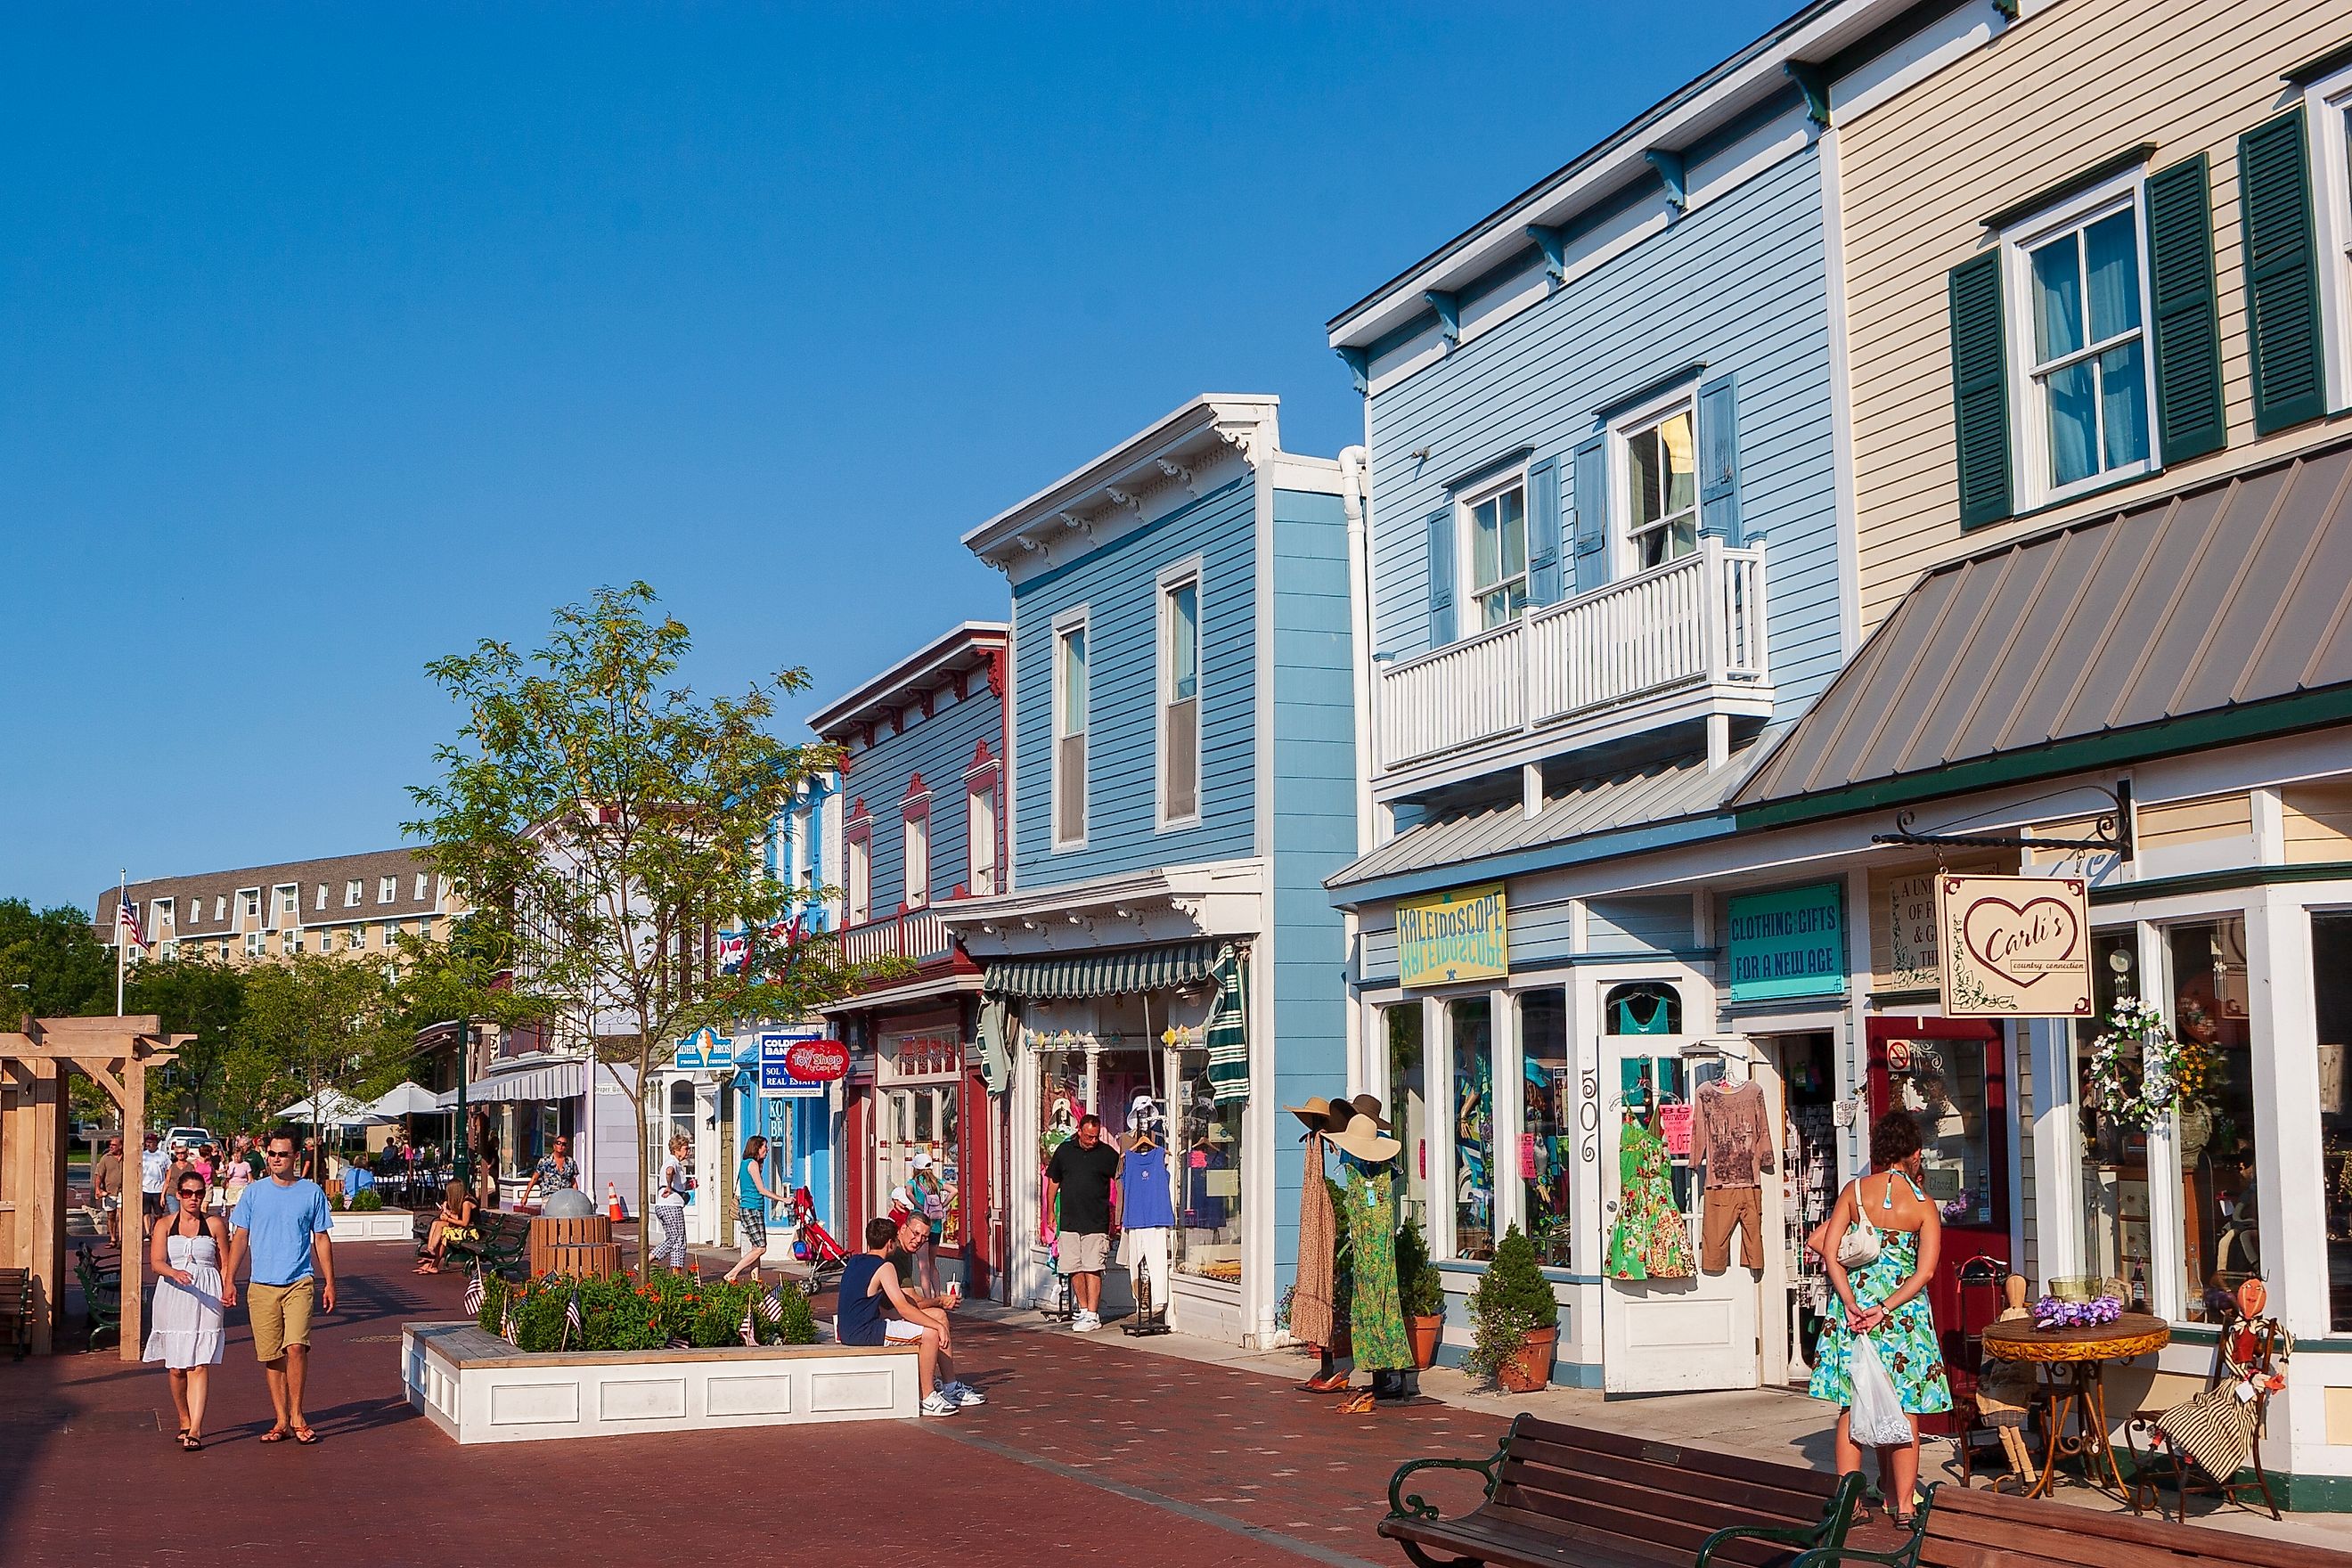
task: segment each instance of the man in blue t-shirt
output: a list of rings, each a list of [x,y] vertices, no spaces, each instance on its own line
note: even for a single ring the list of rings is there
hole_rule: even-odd
[[[298,1174],[296,1135],[283,1128],[269,1132],[263,1144],[268,1178],[249,1184],[229,1217],[229,1256],[223,1271],[223,1305],[235,1305],[235,1280],[241,1263],[251,1258],[251,1274],[247,1295],[255,1352],[263,1367],[276,1414],[276,1425],[259,1439],[264,1444],[291,1439],[307,1447],[320,1440],[304,1418],[302,1410],[312,1309],[331,1313],[336,1305],[331,1237],[333,1217],[320,1184]]]

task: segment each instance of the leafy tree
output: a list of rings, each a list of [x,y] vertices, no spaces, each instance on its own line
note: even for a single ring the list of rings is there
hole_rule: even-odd
[[[0,1013],[12,1029],[23,1015],[44,1017],[91,1016],[113,1012],[114,960],[110,950],[100,941],[88,912],[69,906],[58,906],[37,912],[22,899],[0,899]]]
[[[397,1084],[414,1050],[414,1040],[395,1009],[396,996],[385,960],[377,955],[338,957],[301,952],[247,971],[239,1057],[229,1076],[243,1092],[263,1091],[262,1108],[268,1111],[290,1100],[311,1099],[315,1107],[336,1093],[364,1102]]]
[[[405,830],[433,846],[425,854],[463,890],[488,930],[516,955],[514,989],[551,1011],[561,1038],[587,1047],[636,1108],[638,1151],[648,1146],[653,1113],[645,1088],[688,1034],[761,1017],[800,1017],[888,970],[845,966],[830,934],[802,935],[783,917],[809,890],[786,889],[765,871],[761,850],[771,824],[804,778],[838,764],[837,747],[783,744],[768,731],[777,696],[806,688],[805,671],[789,668],[734,696],[702,697],[673,681],[691,642],[686,626],[657,612],[654,591],[637,582],[556,610],[545,646],[527,655],[494,640],[426,667],[466,714],[454,742],[436,750],[441,782],[411,790],[421,814]],[[714,961],[719,930],[749,932],[747,958],[730,971]],[[646,1213],[649,1173],[637,1159],[637,1212]]]
[[[224,1115],[230,1125],[251,1125],[262,1108],[235,1101],[227,1095],[230,1058],[236,1046],[243,1016],[247,972],[215,959],[184,958],[144,963],[132,973],[127,984],[127,1011],[157,1014],[166,1034],[193,1034],[151,1090],[151,1100],[159,1092],[176,1118],[210,1128],[215,1115]]]

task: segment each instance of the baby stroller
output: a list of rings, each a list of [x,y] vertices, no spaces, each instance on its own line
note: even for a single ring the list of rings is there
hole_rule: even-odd
[[[817,1219],[814,1200],[807,1187],[795,1188],[790,1200],[791,1216],[796,1230],[793,1248],[794,1258],[809,1265],[809,1271],[799,1285],[803,1294],[812,1299],[839,1281],[848,1262],[848,1254]]]

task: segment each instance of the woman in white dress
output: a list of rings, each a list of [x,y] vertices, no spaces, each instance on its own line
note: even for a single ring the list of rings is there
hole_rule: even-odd
[[[224,1308],[235,1305],[235,1286],[222,1275],[228,1243],[223,1217],[205,1212],[205,1183],[194,1170],[184,1170],[174,1190],[175,1207],[155,1222],[151,1237],[149,1265],[156,1279],[143,1360],[165,1363],[180,1426],[177,1442],[184,1452],[200,1452],[210,1367],[222,1360]]]

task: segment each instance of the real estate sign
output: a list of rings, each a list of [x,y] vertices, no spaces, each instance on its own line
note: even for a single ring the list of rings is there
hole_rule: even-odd
[[[2089,1016],[2094,1010],[2090,973],[2087,887],[2084,879],[1943,874],[1937,879],[1942,1014],[1953,1017]]]
[[[1492,882],[1398,900],[1397,938],[1401,984],[1406,988],[1427,987],[1465,981],[1503,978],[1508,968],[1507,914],[1504,883]]]

